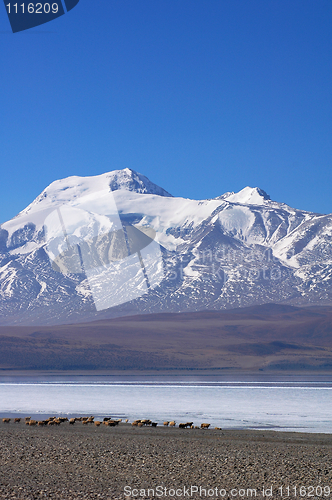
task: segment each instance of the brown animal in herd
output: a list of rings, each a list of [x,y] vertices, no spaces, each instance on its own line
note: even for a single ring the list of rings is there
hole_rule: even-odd
[[[29,426],[33,426],[37,425],[37,421],[35,420],[30,420],[28,423]]]
[[[30,417],[25,417],[24,421],[25,419],[25,423],[26,422],[30,420],[32,418]]]
[[[179,428],[192,428],[193,424],[193,422],[188,422],[186,423],[181,423],[179,424]]]
[[[4,423],[9,423],[11,419],[9,418],[3,418],[2,421]]]
[[[99,427],[101,424],[101,422],[99,421],[95,421],[94,424],[95,426]]]
[[[141,419],[143,420],[138,419],[136,420],[134,420],[131,425],[134,426],[140,426],[138,427],[147,426],[157,427],[158,423],[156,422],[152,422],[151,420],[147,419]]]
[[[117,420],[110,420],[106,422],[106,425],[109,426],[114,427],[118,425],[119,423],[119,421]]]
[[[70,418],[69,420],[69,424],[72,425],[74,425],[76,420],[76,418]]]
[[[165,426],[168,426],[169,425],[169,421],[167,421],[163,422],[164,427]]]
[[[151,420],[147,419],[143,419],[142,421],[141,419],[141,423],[144,425],[151,425],[152,421],[151,423]]]
[[[22,418],[14,418],[14,423],[20,423],[21,419]]]
[[[201,425],[201,429],[208,429],[210,426],[210,424],[208,423],[202,423]]]
[[[176,422],[175,421],[171,421],[170,423],[169,421],[169,426],[175,426],[176,424]]]

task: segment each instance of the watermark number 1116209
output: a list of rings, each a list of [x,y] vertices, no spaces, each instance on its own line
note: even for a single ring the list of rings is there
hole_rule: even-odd
[[[13,33],[23,31],[51,21],[63,15],[75,7],[79,2],[79,0],[57,0],[45,1],[45,0],[34,2],[29,1],[25,2],[8,2],[8,0],[4,0],[4,2]]]

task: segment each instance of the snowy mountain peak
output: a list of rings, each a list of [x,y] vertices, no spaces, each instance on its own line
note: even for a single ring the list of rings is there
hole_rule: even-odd
[[[115,191],[120,189],[124,189],[128,191],[134,191],[141,194],[152,194],[161,196],[172,197],[172,195],[157,185],[153,183],[145,176],[129,168],[126,168],[122,170],[117,170],[104,174],[107,178],[111,191]]]
[[[172,195],[162,188],[150,181],[147,177],[129,168],[121,170],[116,170],[95,176],[84,177],[74,176],[54,181],[26,208],[19,215],[26,214],[50,207],[56,203],[58,204],[71,202],[82,196],[91,195],[107,191],[114,191],[123,190],[135,192],[141,194],[150,194],[167,197],[172,197]]]
[[[269,195],[263,190],[257,187],[253,188],[248,186],[243,189],[237,193],[232,193],[224,198],[226,200],[232,203],[236,203],[248,205],[264,205],[266,202],[271,200]]]

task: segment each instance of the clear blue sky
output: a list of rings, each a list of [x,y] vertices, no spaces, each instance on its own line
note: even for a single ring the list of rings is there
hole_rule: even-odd
[[[11,35],[4,5],[0,5],[0,138],[1,191],[0,204],[0,222],[8,220],[27,205],[53,180],[73,175],[94,175],[115,169],[129,167],[142,173],[174,195],[199,199],[215,197],[227,191],[237,191],[247,185],[262,187],[274,199],[298,208],[327,213],[332,211],[332,0],[99,0],[80,0],[78,6],[57,20],[29,31]]]

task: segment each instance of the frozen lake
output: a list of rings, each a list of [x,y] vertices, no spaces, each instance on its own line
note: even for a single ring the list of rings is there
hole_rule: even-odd
[[[212,425],[224,428],[263,429],[291,431],[332,433],[332,382],[243,382],[239,381],[223,382],[153,381],[90,380],[78,381],[70,378],[58,380],[5,380],[1,378],[0,383],[0,414],[4,416],[16,414],[36,416],[47,415],[79,415],[110,416],[118,418],[147,418],[161,423],[165,420],[194,421],[195,426],[203,422],[208,422]]]

